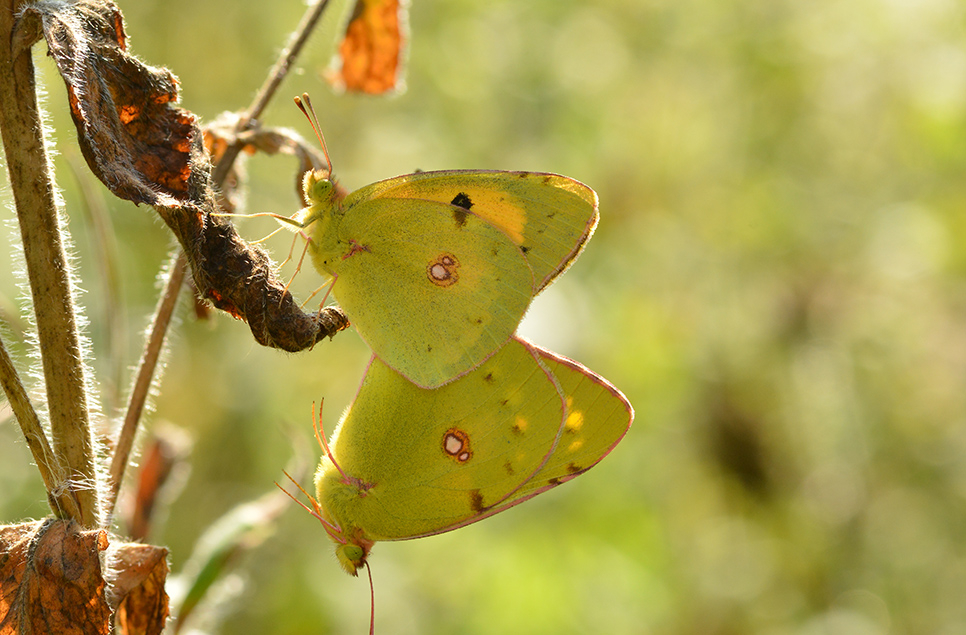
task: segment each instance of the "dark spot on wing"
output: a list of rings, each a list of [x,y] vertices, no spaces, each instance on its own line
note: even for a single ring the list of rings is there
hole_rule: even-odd
[[[512,475],[514,474],[514,470],[512,465],[511,462],[507,461],[504,465],[505,470],[508,475]]]
[[[524,432],[523,428],[521,427],[519,423],[514,423],[511,427],[512,433],[518,436],[523,436]],[[506,405],[506,400],[504,400],[503,405]]]
[[[427,345],[427,353],[433,352],[432,351],[433,349],[431,345]]]
[[[451,203],[456,209],[453,210],[453,217],[456,223],[457,227],[462,228],[466,223],[468,212],[473,204],[471,200],[467,194],[461,192],[455,196]]]
[[[555,477],[550,479],[546,482],[550,485],[555,486],[561,484],[561,480]]]
[[[567,465],[566,468],[569,474],[575,474],[580,472],[584,469],[572,462]]]
[[[484,381],[491,383],[493,382],[493,375],[491,371],[484,376]]]
[[[483,502],[483,497],[480,491],[478,489],[470,492],[470,505],[474,512],[478,513],[482,513],[485,509]]]
[[[520,247],[521,251],[525,254],[528,253],[531,249],[531,247],[526,246],[522,246]]]
[[[457,194],[451,202],[452,205],[463,208],[467,210],[471,208],[473,204],[469,196],[465,193],[462,192]]]

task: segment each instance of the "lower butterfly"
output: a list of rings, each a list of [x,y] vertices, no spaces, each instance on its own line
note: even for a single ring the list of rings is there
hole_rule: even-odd
[[[316,495],[305,508],[320,521],[334,543],[340,564],[353,576],[364,565],[376,541],[412,539],[446,532],[494,515],[580,475],[596,464],[614,448],[632,424],[633,410],[627,399],[614,386],[578,363],[515,338],[481,366],[453,382],[433,390],[419,388],[374,356],[355,400],[326,445],[317,424],[316,433],[325,452],[315,477]]]

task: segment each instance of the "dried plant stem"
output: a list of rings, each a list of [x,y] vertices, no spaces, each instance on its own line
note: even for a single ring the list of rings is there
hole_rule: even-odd
[[[167,282],[157,305],[150,332],[143,351],[124,421],[118,436],[110,470],[110,481],[111,485],[108,499],[105,503],[108,518],[112,515],[114,507],[136,434],[138,423],[148,396],[163,345],[165,335],[170,324],[185,275],[187,260],[181,249],[170,264]]]
[[[328,4],[328,0],[318,0],[308,7],[299,24],[290,37],[289,42],[279,57],[247,111],[243,113],[238,122],[236,133],[245,132],[262,113],[286,76],[293,62],[302,50]],[[213,176],[214,184],[221,186],[242,147],[241,143],[236,142],[227,148],[223,158],[216,167]]]
[[[66,260],[55,202],[53,176],[43,137],[43,128],[37,103],[34,70],[29,49],[16,56],[11,49],[16,0],[0,0],[0,89],[0,123],[8,174],[17,212],[36,320],[46,386],[54,458],[67,476],[78,506],[74,519],[87,527],[95,527],[98,517],[98,504],[84,365]]]
[[[120,431],[110,470],[111,484],[106,517],[111,516],[128,462],[137,427],[152,380],[163,341],[185,275],[186,259],[180,249],[176,263],[169,268],[167,283],[157,308],[151,332],[143,350],[134,389],[130,397],[124,422]],[[308,9],[248,109],[243,113],[236,130],[240,132],[248,128],[253,120],[260,116],[283,80],[295,59],[299,55],[327,5],[329,0],[317,0]],[[221,187],[241,148],[241,144],[235,143],[229,147],[216,167],[211,180],[217,187]]]
[[[63,479],[63,475],[57,473],[57,464],[43,428],[3,342],[0,339],[0,380],[9,403],[19,424],[39,470],[46,488],[51,506],[57,516],[61,518],[76,518],[80,516],[76,499]]]

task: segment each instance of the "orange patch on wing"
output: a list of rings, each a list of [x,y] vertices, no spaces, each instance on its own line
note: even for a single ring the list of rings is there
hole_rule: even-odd
[[[405,42],[406,3],[401,0],[357,0],[343,39],[338,48],[338,54],[326,74],[326,79],[336,87],[352,92],[379,94],[399,89],[402,65],[403,49]]]

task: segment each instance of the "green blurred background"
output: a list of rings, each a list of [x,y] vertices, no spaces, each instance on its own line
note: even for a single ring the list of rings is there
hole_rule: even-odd
[[[415,0],[406,93],[391,100],[334,95],[319,78],[332,50],[338,19],[332,14],[262,120],[311,134],[289,97],[307,90],[313,95],[337,174],[350,189],[415,169],[482,168],[554,171],[585,181],[599,192],[601,223],[577,265],[536,301],[521,332],[605,375],[627,394],[637,411],[635,426],[613,454],[582,478],[480,524],[434,538],[377,545],[372,556],[378,633],[954,634],[966,632],[966,214],[966,6],[952,0],[759,1],[747,0],[491,0]],[[221,314],[199,323],[185,301],[148,426],[177,425],[194,439],[189,474],[151,540],[170,547],[173,569],[180,570],[201,532],[234,506],[271,490],[298,445],[312,455],[310,404],[324,397],[329,430],[353,395],[369,354],[353,331],[295,356],[255,345],[246,325]],[[56,163],[73,237],[103,408],[113,417],[157,293],[155,278],[172,244],[152,210],[117,201],[95,182],[116,233],[122,306],[107,306],[100,254],[78,186],[93,177],[69,171],[79,156],[60,80],[42,45],[35,50],[59,154]],[[301,4],[225,0],[122,3],[132,51],[150,64],[168,66],[181,80],[183,105],[205,119],[246,106],[305,7]],[[241,557],[235,575],[221,586],[223,633],[364,633],[368,623],[368,584],[343,574],[318,523],[293,505],[264,544]],[[5,409],[0,442],[0,504],[5,522],[47,513],[42,486],[16,427]],[[295,211],[294,160],[256,156],[250,162],[249,211]],[[8,342],[26,366],[17,278],[3,266],[0,285]],[[274,228],[268,220],[243,221],[242,234],[256,239]],[[296,294],[305,298],[320,280],[308,269],[295,280]],[[292,239],[280,236],[268,244],[281,261]],[[6,186],[2,218],[13,219]],[[18,238],[7,219],[10,252]]]

